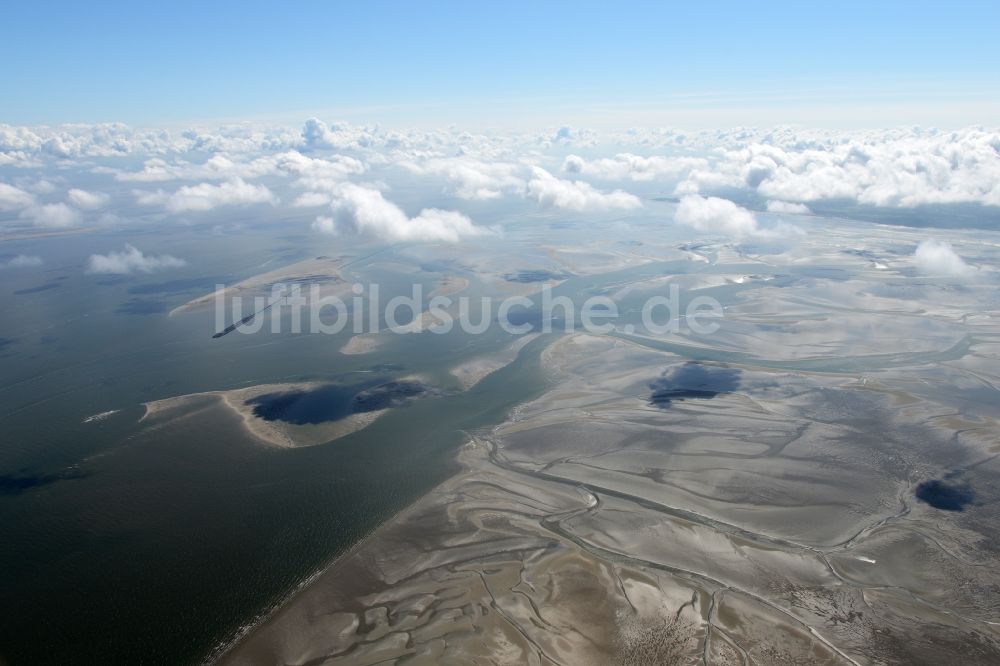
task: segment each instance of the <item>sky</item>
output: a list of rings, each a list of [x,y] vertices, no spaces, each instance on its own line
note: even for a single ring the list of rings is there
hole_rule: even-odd
[[[417,125],[541,126],[550,124],[724,126],[792,123],[831,126],[940,125],[994,124],[1000,110],[1000,47],[994,31],[1000,23],[1000,3],[936,2],[818,3],[354,2],[335,2],[7,3],[0,57],[8,64],[0,94],[0,122],[19,125],[118,121],[141,126],[249,119],[299,119],[311,115],[332,119]]]

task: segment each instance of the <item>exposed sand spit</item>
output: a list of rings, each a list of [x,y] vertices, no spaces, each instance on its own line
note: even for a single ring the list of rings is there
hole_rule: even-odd
[[[340,353],[347,355],[358,355],[370,353],[378,350],[382,344],[378,332],[369,333],[354,335],[339,349]]]
[[[498,352],[477,357],[451,369],[450,373],[458,379],[464,390],[470,389],[491,374],[505,367],[514,361],[521,349],[541,334],[537,333],[530,333],[521,336],[506,347]]]
[[[412,377],[363,388],[352,389],[325,382],[266,384],[240,389],[192,394],[146,403],[146,412],[141,419],[151,427],[160,427],[176,420],[221,410],[237,414],[249,434],[266,445],[287,448],[313,446],[330,442],[366,427],[395,407],[414,399],[437,394],[437,390],[423,383],[419,377]],[[316,413],[316,408],[295,410],[296,404],[318,403],[320,409],[323,405],[323,398],[328,394],[330,403],[330,414]]]
[[[340,259],[325,257],[319,257],[299,262],[254,276],[225,287],[221,294],[227,299],[237,296],[251,299],[256,296],[270,296],[272,286],[276,284],[299,284],[302,289],[308,289],[309,285],[318,285],[321,290],[321,296],[327,296],[334,292],[342,292],[346,294],[351,286],[341,279],[339,270],[344,262]],[[218,296],[215,291],[196,298],[172,310],[170,316],[211,305]]]

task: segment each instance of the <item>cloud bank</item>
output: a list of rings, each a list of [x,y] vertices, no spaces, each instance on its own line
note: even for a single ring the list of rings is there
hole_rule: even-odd
[[[154,192],[136,192],[137,202],[144,205],[162,205],[170,212],[209,211],[222,206],[246,205],[264,203],[276,204],[277,198],[266,186],[247,183],[240,177],[219,184],[203,183],[191,186],[185,186],[172,193],[167,193],[162,190]]]
[[[618,190],[606,193],[599,191],[586,182],[559,179],[540,167],[531,167],[532,177],[527,186],[527,195],[544,207],[551,207],[583,212],[619,209],[625,210],[640,208],[642,204],[640,199],[634,195]]]
[[[564,172],[586,175],[602,179],[615,180],[630,179],[636,181],[649,181],[659,178],[676,177],[696,168],[707,168],[709,162],[706,158],[690,157],[641,156],[629,153],[622,153],[610,158],[601,158],[589,161],[576,155],[570,155],[564,159],[562,168]]]
[[[967,203],[1000,206],[1000,133],[974,128],[953,132],[913,129],[862,133],[777,132],[753,138],[739,148],[724,150],[711,160],[708,168],[693,168],[679,187],[679,192],[696,192],[707,187],[742,187],[773,199],[797,202],[844,199],[879,207],[912,207],[930,204]]]
[[[113,124],[24,127],[0,125],[0,163],[9,182],[0,183],[0,213],[4,224],[62,229],[74,227],[91,218],[104,224],[125,224],[129,217],[114,218],[109,195],[100,192],[100,176],[127,183],[157,183],[133,191],[137,201],[175,215],[226,207],[282,203],[319,210],[332,207],[317,228],[389,238],[453,239],[483,231],[460,212],[429,207],[410,218],[377,192],[403,170],[413,177],[406,184],[423,177],[444,181],[443,193],[466,201],[527,200],[543,208],[582,212],[639,210],[654,192],[674,193],[682,198],[677,222],[702,231],[737,236],[767,233],[749,211],[712,200],[735,188],[767,201],[766,211],[781,214],[808,214],[808,202],[835,199],[881,207],[968,203],[1000,207],[1000,132],[979,127],[955,131],[909,128],[857,132],[780,128],[686,131],[666,128],[636,128],[618,132],[564,127],[537,132],[476,134],[454,129],[389,129],[310,119],[298,127],[237,122],[220,128],[192,127],[178,131]],[[74,173],[86,174],[85,188],[73,186]],[[607,182],[627,183],[620,190]]]
[[[385,199],[379,190],[352,184],[345,184],[337,191],[332,205],[333,217],[318,217],[313,224],[314,230],[326,233],[352,232],[394,242],[443,242],[454,243],[465,237],[484,235],[491,231],[475,226],[468,217],[458,212],[435,209],[424,209],[415,217],[411,218],[395,204]]]
[[[97,274],[116,274],[149,273],[160,270],[183,267],[187,264],[184,260],[170,255],[146,255],[134,246],[127,243],[123,252],[111,252],[105,255],[94,254],[89,257],[87,272]]]
[[[517,164],[506,162],[491,162],[465,157],[433,158],[420,162],[405,160],[400,162],[400,166],[418,175],[435,175],[444,177],[454,185],[453,193],[460,198],[474,200],[496,199],[506,193],[522,194],[525,188],[525,179],[518,174],[524,168]]]
[[[517,186],[509,177],[522,178],[498,162],[517,164],[520,158],[571,145],[592,148],[603,145],[630,148],[611,157],[584,158],[575,154],[561,158],[563,172],[605,180],[679,180],[678,194],[703,193],[719,187],[743,187],[770,199],[801,203],[826,199],[846,199],[873,206],[908,207],[938,203],[976,203],[1000,207],[1000,131],[974,127],[955,131],[915,128],[852,132],[783,128],[683,131],[664,127],[600,133],[584,129],[561,128],[555,132],[477,136],[456,130],[394,130],[326,122],[310,117],[300,129],[242,122],[215,129],[195,127],[179,132],[112,124],[21,127],[0,124],[0,164],[31,167],[86,159],[147,156],[143,169],[137,172],[118,171],[120,179],[137,181],[250,179],[281,171],[279,156],[302,151],[309,158],[333,162],[362,158],[381,163],[412,159],[413,154],[446,159],[465,158],[467,163],[424,165],[430,169],[455,169],[456,193],[464,198],[487,198]],[[0,189],[0,205],[26,206],[31,204],[8,186]],[[192,164],[185,156],[212,154],[203,164]],[[352,155],[328,155],[332,150]]]

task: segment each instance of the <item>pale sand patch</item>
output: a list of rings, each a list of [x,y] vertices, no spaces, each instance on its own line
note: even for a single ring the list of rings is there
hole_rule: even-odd
[[[717,287],[729,284],[745,284],[751,282],[766,282],[774,279],[771,275],[722,274],[692,273],[690,274],[672,274],[637,280],[621,284],[621,287],[609,296],[614,300],[619,300],[634,293],[654,292],[665,295],[670,285],[676,285],[681,291],[695,291]]]
[[[148,421],[160,420],[165,417],[169,417],[172,412],[183,409],[184,406],[188,405],[195,396],[209,395],[204,393],[197,393],[178,396],[142,403],[145,410],[139,421],[140,423]]]
[[[354,335],[339,349],[340,353],[347,355],[359,355],[371,353],[378,350],[386,344],[386,340],[383,334],[389,333],[404,334],[428,331],[430,326],[441,323],[439,319],[428,310],[424,310],[411,322],[392,329],[385,329]],[[469,282],[466,278],[449,276],[441,280],[436,288],[430,293],[429,298],[448,295],[459,292],[467,287]]]
[[[382,347],[387,342],[383,334],[393,334],[402,335],[432,331],[431,326],[440,326],[445,323],[439,316],[428,310],[423,311],[409,323],[376,331],[353,336],[339,351],[343,354],[349,355],[370,353]],[[444,310],[454,323],[456,317],[454,307],[449,310]]]
[[[224,404],[242,417],[246,428],[252,434],[270,444],[284,448],[308,447],[326,443],[343,437],[366,427],[385,414],[388,409],[353,414],[329,423],[298,425],[276,420],[271,422],[253,415],[253,406],[246,403],[262,395],[299,390],[311,390],[324,385],[319,383],[304,383],[302,384],[280,384],[262,385],[240,390],[221,392],[219,394]]]
[[[244,427],[251,436],[268,445],[283,448],[293,448],[313,446],[330,442],[367,427],[386,413],[388,409],[353,414],[329,423],[299,425],[278,421],[268,421],[253,415],[254,406],[246,402],[262,395],[300,390],[304,391],[314,389],[325,384],[313,382],[303,383],[265,384],[242,389],[196,393],[144,403],[146,411],[140,421],[149,423],[150,427],[160,427],[206,409],[215,410],[223,409],[234,412],[241,417]]]
[[[299,262],[251,277],[222,289],[222,295],[227,299],[236,296],[250,297],[255,296],[268,296],[270,287],[277,283],[297,283],[307,290],[312,283],[321,287],[321,297],[350,290],[350,286],[340,278],[339,268],[345,263],[342,258],[318,257]],[[169,316],[211,305],[218,294],[214,291],[196,298],[172,310]]]
[[[434,325],[441,326],[444,322],[429,310],[425,310],[418,315],[414,320],[407,324],[388,329],[390,331],[398,334],[417,333],[431,331],[430,327]],[[457,316],[452,312],[454,308],[450,310],[445,310],[452,319],[453,322]]]
[[[451,369],[450,374],[457,378],[462,386],[463,390],[468,390],[488,376],[513,362],[522,348],[538,337],[541,333],[530,333],[522,336],[500,351],[472,359]]]
[[[630,266],[646,264],[654,260],[625,250],[614,248],[615,241],[602,241],[580,247],[574,246],[541,246],[542,250],[550,257],[570,272],[577,275],[594,275],[621,270]]]
[[[0,242],[11,241],[30,240],[34,239],[91,233],[98,231],[99,227],[72,227],[74,228],[51,230],[18,229],[7,233],[0,232]]]
[[[428,298],[433,298],[439,296],[446,296],[460,292],[467,288],[469,284],[469,279],[459,276],[446,276],[439,281],[435,289],[429,293]]]
[[[350,355],[358,355],[370,353],[376,351],[384,344],[383,340],[379,339],[379,333],[375,332],[356,335],[350,338],[339,350],[341,354]]]

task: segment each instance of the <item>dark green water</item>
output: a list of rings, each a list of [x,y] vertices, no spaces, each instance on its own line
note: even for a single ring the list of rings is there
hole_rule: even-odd
[[[520,359],[464,394],[448,387],[447,369],[464,359],[501,348],[513,338],[498,330],[479,336],[392,336],[391,344],[375,354],[345,357],[337,352],[348,336],[274,334],[234,335],[212,340],[212,313],[166,318],[166,310],[210,289],[218,275],[188,276],[175,285],[158,276],[124,280],[84,276],[70,267],[42,279],[59,286],[32,291],[39,276],[4,285],[1,306],[18,316],[4,320],[3,336],[11,340],[0,355],[3,439],[0,455],[0,661],[13,664],[70,663],[188,663],[201,661],[242,626],[286,596],[301,581],[454,471],[452,454],[471,431],[502,421],[513,406],[545,389],[536,362],[542,339],[523,349]],[[324,446],[290,450],[267,449],[248,440],[236,417],[190,418],[168,429],[149,429],[138,423],[144,401],[201,391],[280,381],[329,380],[363,388],[416,373],[432,378],[442,391],[394,410],[368,428]],[[227,254],[229,265],[214,264],[229,282],[275,256],[273,237]],[[359,277],[378,280],[388,292],[410,282],[395,274],[363,274]],[[87,416],[120,409],[105,420],[83,423]],[[277,253],[282,264],[304,257]]]

